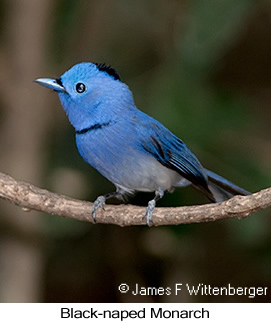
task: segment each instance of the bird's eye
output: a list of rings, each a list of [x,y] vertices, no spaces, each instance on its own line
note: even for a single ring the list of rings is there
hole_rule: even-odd
[[[79,93],[81,93],[85,92],[86,88],[86,86],[82,83],[77,83],[76,86],[76,91]]]

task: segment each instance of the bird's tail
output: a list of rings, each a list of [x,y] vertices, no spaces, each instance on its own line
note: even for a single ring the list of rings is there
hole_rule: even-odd
[[[220,202],[229,199],[235,195],[247,195],[252,194],[224,178],[209,170],[205,169],[206,175],[207,173],[209,183],[208,186],[211,192],[214,197],[216,202]]]

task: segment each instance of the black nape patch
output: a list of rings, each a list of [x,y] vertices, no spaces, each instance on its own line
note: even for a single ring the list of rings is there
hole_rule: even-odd
[[[111,76],[116,80],[120,80],[120,76],[119,75],[114,68],[113,68],[109,65],[103,64],[105,63],[94,63],[98,69],[99,70],[106,73]]]

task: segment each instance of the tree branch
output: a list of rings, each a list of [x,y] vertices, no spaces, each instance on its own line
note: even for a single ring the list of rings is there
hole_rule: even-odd
[[[245,218],[251,213],[271,206],[271,188],[268,188],[248,196],[236,196],[224,202],[192,206],[170,207],[157,207],[154,212],[153,217],[153,221],[154,225],[173,225],[214,221],[227,218]],[[93,223],[91,212],[93,204],[89,202],[76,200],[65,196],[56,194],[37,187],[29,183],[18,181],[6,174],[0,173],[0,198],[7,200],[14,204],[19,206],[24,210],[36,210],[64,217]],[[143,216],[145,208],[131,205],[106,205],[104,211],[100,210],[97,216],[97,223],[113,224],[121,226],[138,225],[143,225],[147,223]]]

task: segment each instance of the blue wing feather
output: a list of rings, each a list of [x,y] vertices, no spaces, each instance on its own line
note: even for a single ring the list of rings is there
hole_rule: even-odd
[[[146,151],[155,157],[162,165],[175,171],[188,180],[195,186],[201,190],[207,195],[209,199],[214,200],[214,198],[208,187],[208,180],[204,170],[202,166],[198,160],[195,156],[187,147],[182,140],[177,137],[161,124],[157,122],[153,122],[150,131],[150,137],[145,139],[142,145],[145,151]]]

